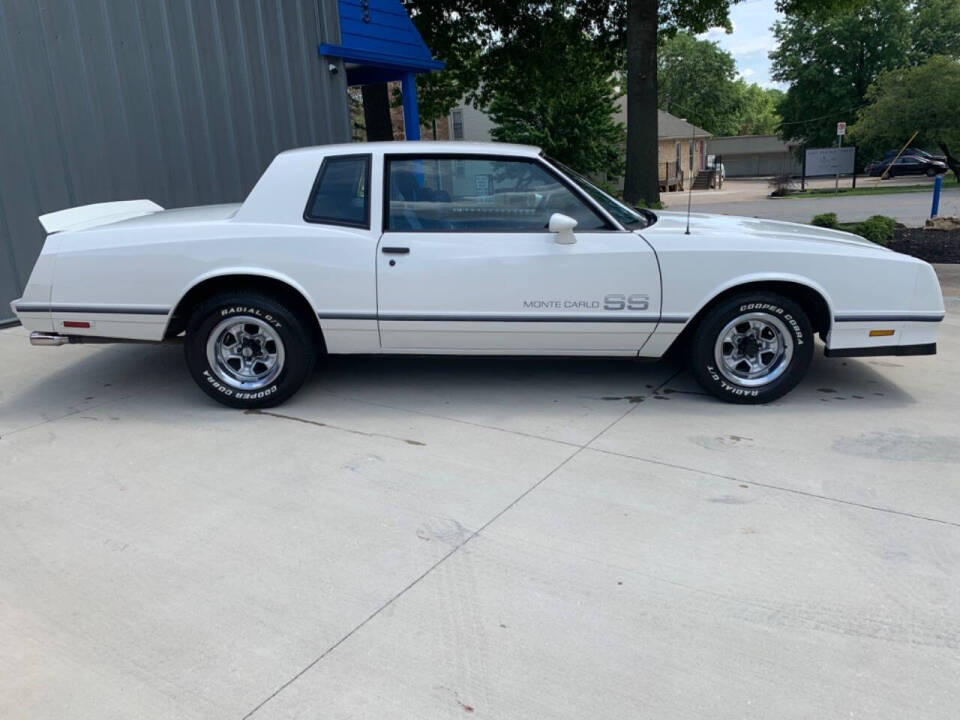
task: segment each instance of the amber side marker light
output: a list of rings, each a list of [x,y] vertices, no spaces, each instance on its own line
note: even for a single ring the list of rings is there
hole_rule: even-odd
[[[873,330],[869,331],[869,337],[876,337],[891,336],[895,334],[895,331],[892,329],[886,329],[882,330]]]

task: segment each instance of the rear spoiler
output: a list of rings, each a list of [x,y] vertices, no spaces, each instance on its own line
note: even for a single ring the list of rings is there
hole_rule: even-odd
[[[154,213],[165,209],[151,201],[145,199],[101,203],[81,206],[41,215],[39,221],[48,234],[69,230],[76,230],[94,227]]]

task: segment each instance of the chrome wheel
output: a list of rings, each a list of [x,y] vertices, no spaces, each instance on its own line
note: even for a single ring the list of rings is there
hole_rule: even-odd
[[[254,316],[235,316],[224,320],[214,327],[208,338],[206,349],[208,363],[219,379],[231,387],[243,390],[258,390],[265,387],[275,380],[283,369],[285,356],[283,343],[278,333],[267,323]]]
[[[777,317],[764,313],[746,313],[729,322],[721,331],[716,340],[714,352],[717,368],[727,380],[744,387],[758,387],[772,382],[785,372],[793,355],[794,341],[787,326]]]

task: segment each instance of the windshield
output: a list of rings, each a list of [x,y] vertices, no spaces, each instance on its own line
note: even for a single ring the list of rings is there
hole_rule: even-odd
[[[657,219],[655,214],[649,211],[641,209],[633,209],[613,197],[596,186],[579,173],[551,158],[544,156],[548,161],[562,172],[588,194],[610,214],[624,226],[632,228],[643,228],[652,225]]]

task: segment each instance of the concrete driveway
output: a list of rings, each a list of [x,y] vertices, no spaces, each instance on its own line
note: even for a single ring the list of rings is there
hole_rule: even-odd
[[[817,355],[809,378],[789,397],[766,407],[736,407],[715,402],[672,364],[582,359],[339,358],[289,404],[268,413],[239,413],[214,405],[190,382],[178,347],[129,346],[29,348],[22,328],[0,331],[0,624],[0,718],[491,718],[595,720],[601,718],[956,718],[960,691],[960,301],[952,300],[936,357],[830,360]]]

